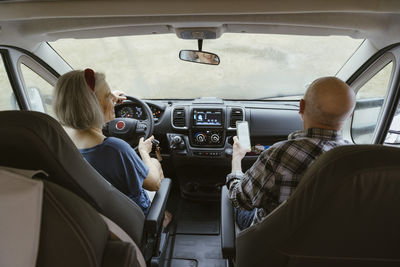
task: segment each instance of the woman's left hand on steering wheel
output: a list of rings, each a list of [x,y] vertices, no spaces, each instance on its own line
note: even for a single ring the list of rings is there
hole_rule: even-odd
[[[114,91],[113,95],[117,101],[121,101],[126,100],[131,103],[135,103],[141,107],[146,118],[145,120],[139,120],[131,118],[116,118],[106,123],[106,124],[103,128],[103,134],[107,136],[112,136],[123,139],[136,148],[140,137],[144,137],[146,139],[152,136],[154,128],[154,121],[152,112],[146,102],[138,98],[126,95],[123,95],[124,93],[120,91]]]
[[[113,91],[112,90],[113,102],[116,104],[120,104],[125,100],[127,99],[125,95],[125,92],[117,90]]]

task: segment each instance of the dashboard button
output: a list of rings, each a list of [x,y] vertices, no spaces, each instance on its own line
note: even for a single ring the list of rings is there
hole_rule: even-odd
[[[195,137],[197,142],[202,143],[204,143],[206,140],[206,136],[202,133],[197,133]]]
[[[220,136],[217,134],[212,134],[211,139],[212,142],[214,143],[218,143],[220,140]]]
[[[123,130],[125,127],[125,122],[123,121],[118,121],[116,124],[116,129],[119,130]]]

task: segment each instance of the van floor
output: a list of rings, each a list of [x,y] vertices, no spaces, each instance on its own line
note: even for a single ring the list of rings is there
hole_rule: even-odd
[[[219,267],[226,267],[226,261],[222,257],[221,248],[220,225],[220,202],[196,202],[179,198],[176,208],[173,212],[174,218],[170,226],[165,267],[208,267],[212,266]]]

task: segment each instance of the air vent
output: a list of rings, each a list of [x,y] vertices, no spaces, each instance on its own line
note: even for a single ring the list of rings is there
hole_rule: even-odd
[[[185,115],[185,109],[183,108],[175,108],[173,112],[173,126],[178,127],[185,127],[186,122]]]
[[[230,127],[232,128],[236,128],[236,121],[242,121],[244,118],[243,113],[243,109],[239,108],[232,108],[231,112],[230,121]]]

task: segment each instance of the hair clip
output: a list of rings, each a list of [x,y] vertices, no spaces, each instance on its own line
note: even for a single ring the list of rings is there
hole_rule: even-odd
[[[87,84],[92,91],[94,92],[95,84],[95,80],[94,71],[92,69],[88,68],[84,70],[85,79]]]

